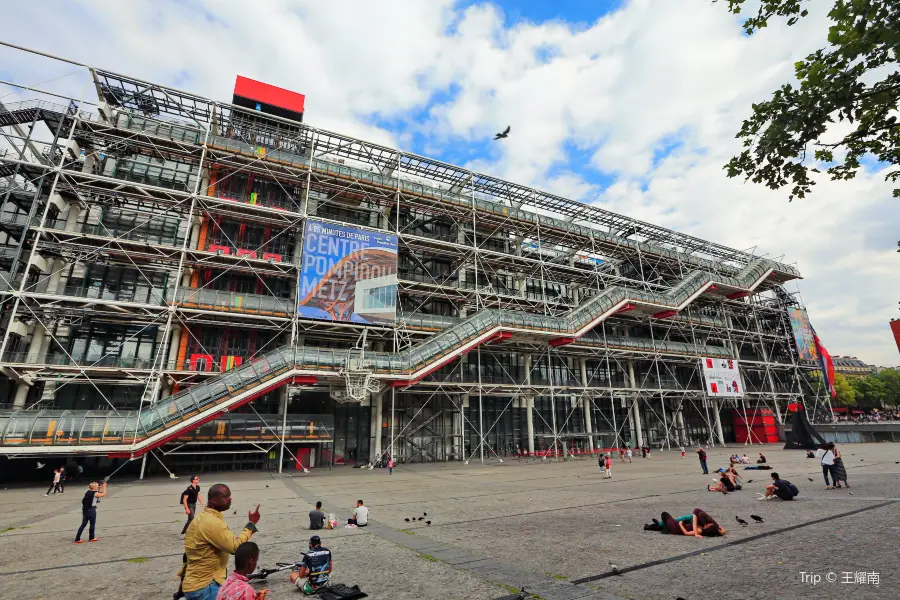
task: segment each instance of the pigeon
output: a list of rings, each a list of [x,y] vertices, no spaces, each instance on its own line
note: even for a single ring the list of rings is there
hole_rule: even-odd
[[[419,518],[416,520],[421,521],[425,518],[423,517],[417,517]]]
[[[740,516],[735,516],[736,521],[740,524],[744,526],[748,525],[748,522],[747,522],[739,517]]]
[[[751,513],[751,518],[755,521],[759,523],[762,523],[764,519],[757,515],[752,515]]]
[[[427,512],[423,512],[423,516],[427,516]]]
[[[854,495],[854,493],[853,492],[849,492],[850,495]]]
[[[861,462],[865,460],[864,459],[860,459]]]
[[[425,522],[426,524],[426,525],[430,526],[432,522],[433,521],[429,520]]]
[[[236,515],[237,513],[236,509],[233,513],[233,515]]]
[[[900,461],[895,461],[895,464],[900,464]]]
[[[748,482],[748,484],[753,482],[753,480],[751,479],[749,480],[748,480],[747,484]]]
[[[405,522],[410,522],[410,518],[405,518],[405,520],[404,518]]]
[[[610,560],[608,563],[611,568],[612,573],[616,575],[620,575],[621,574],[617,565],[613,564]]]
[[[507,138],[509,133],[510,133],[511,128],[512,127],[508,126],[507,127],[503,132],[495,134],[494,140],[504,139]]]
[[[808,476],[808,480],[811,482],[815,481],[814,480],[813,478],[809,478]]]
[[[39,461],[37,461],[37,467],[36,467],[38,470],[41,469],[46,466],[46,464]]]
[[[264,486],[267,488],[269,488],[269,485],[267,484]]]

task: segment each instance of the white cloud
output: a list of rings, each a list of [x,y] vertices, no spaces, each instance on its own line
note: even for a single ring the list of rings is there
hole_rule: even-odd
[[[864,172],[852,182],[821,181],[810,198],[787,203],[787,193],[726,179],[721,167],[740,147],[734,136],[751,105],[792,77],[793,62],[825,43],[827,2],[810,6],[814,13],[794,27],[771,26],[748,39],[722,3],[635,0],[591,23],[507,23],[501,10],[487,3],[458,8],[450,1],[342,3],[282,0],[259,4],[208,1],[133,3],[106,1],[21,3],[0,26],[1,38],[227,101],[236,73],[307,93],[307,119],[315,125],[386,143],[404,143],[411,138],[377,126],[379,117],[405,121],[412,132],[427,136],[429,148],[450,150],[491,173],[603,205],[607,208],[738,248],[751,248],[796,262],[805,278],[800,287],[820,336],[834,354],[854,354],[872,363],[900,363],[887,324],[896,313],[900,278],[896,251],[900,214],[881,173]],[[8,51],[0,51],[0,70],[19,81],[38,83],[73,70],[31,61],[12,64]],[[510,123],[511,139],[472,156],[468,151]],[[47,86],[73,91],[66,77]],[[417,122],[408,117],[413,110],[428,117]],[[613,181],[604,191],[597,181]]]

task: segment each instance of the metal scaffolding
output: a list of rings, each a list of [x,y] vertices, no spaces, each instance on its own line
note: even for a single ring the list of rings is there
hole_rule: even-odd
[[[379,463],[389,454],[399,461],[502,460],[506,457],[565,456],[625,445],[667,448],[734,440],[731,415],[742,414],[749,443],[759,442],[749,423],[768,409],[783,423],[789,405],[803,401],[811,416],[830,413],[827,396],[808,375],[815,366],[800,362],[785,310],[798,302],[782,285],[800,276],[792,266],[442,162],[82,64],[95,98],[74,100],[11,82],[0,106],[0,301],[3,311],[0,371],[7,381],[6,407],[18,410],[93,410],[134,415],[135,438],[144,411],[155,412],[162,402],[254,359],[291,348],[279,385],[246,405],[260,420],[259,436],[271,437],[292,456],[287,415],[311,413],[311,404],[335,418],[330,460]],[[397,320],[392,326],[306,319],[298,311],[304,224],[309,218],[393,233],[399,237]],[[422,349],[478,318],[511,332],[485,339],[400,380],[376,365]],[[363,348],[380,382],[359,404],[344,405],[345,365],[318,369],[315,380],[291,380],[313,356],[348,356],[363,332]],[[706,397],[700,358],[738,358],[746,394],[727,402]],[[0,436],[21,436],[0,418]],[[509,319],[538,323],[531,330]],[[615,289],[617,305],[604,305]]]

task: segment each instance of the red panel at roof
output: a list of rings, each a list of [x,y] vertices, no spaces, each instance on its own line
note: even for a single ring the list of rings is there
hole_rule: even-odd
[[[894,336],[895,341],[899,351],[900,349],[900,319],[895,319],[890,322],[890,326]]]
[[[239,96],[299,113],[304,113],[304,95],[238,75],[235,82],[234,95]]]

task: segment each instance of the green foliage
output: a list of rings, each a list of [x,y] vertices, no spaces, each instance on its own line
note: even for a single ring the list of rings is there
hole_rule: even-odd
[[[896,113],[900,99],[900,0],[835,0],[828,15],[831,22],[827,36],[828,45],[794,64],[800,89],[788,82],[775,92],[770,100],[754,104],[752,117],[744,121],[737,137],[742,139],[744,150],[724,167],[729,177],[741,176],[775,190],[791,185],[790,198],[804,198],[815,184],[810,175],[819,171],[809,158],[824,164],[832,180],[854,179],[864,157],[868,156],[895,166],[900,165],[900,127]],[[803,5],[809,5],[810,0],[762,0],[756,15],[746,20],[743,26],[748,35],[765,27],[772,18],[787,18],[787,24],[792,25],[808,14]],[[823,137],[835,120],[853,125],[854,129],[839,139],[825,141]],[[726,0],[729,11],[738,15],[747,0]],[[900,169],[892,169],[885,179],[896,183],[900,178]],[[893,195],[900,198],[900,188],[896,188]]]
[[[835,373],[835,380],[834,385],[837,396],[833,399],[833,403],[838,405],[850,407],[856,405],[857,394],[855,388],[848,378],[839,373]]]
[[[887,386],[881,378],[877,375],[868,375],[870,376],[859,378],[854,378],[851,383],[855,390],[858,404],[868,408],[874,407],[879,408],[885,403],[896,404],[898,399],[896,398],[890,398],[890,394]],[[893,403],[888,401],[893,399]]]

